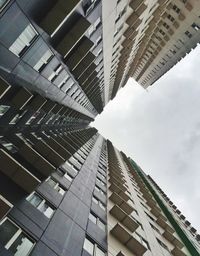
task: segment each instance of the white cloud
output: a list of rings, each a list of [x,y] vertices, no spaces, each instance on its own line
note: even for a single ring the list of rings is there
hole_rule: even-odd
[[[136,82],[130,79],[125,87],[119,91],[116,98],[107,105],[101,115],[97,117],[93,125],[99,130],[101,134],[112,141],[115,146],[133,158],[143,169],[146,173],[151,175],[159,185],[195,227],[200,230],[200,222],[198,214],[200,207],[199,201],[200,197],[199,183],[200,179],[200,163],[199,159],[200,151],[200,84],[199,77],[200,57],[200,45],[197,48],[152,86],[145,90],[139,86]]]

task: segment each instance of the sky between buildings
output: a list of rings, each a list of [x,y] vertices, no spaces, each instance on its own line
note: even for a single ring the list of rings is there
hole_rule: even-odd
[[[200,45],[194,50],[152,86],[145,90],[136,82],[132,79],[129,80],[125,88],[121,89],[114,100],[107,105],[101,115],[97,116],[96,120],[92,123],[104,137],[110,139],[117,148],[123,151],[129,156],[133,158],[147,174],[150,174],[168,196],[198,231],[200,231],[200,220],[199,216],[200,212]]]

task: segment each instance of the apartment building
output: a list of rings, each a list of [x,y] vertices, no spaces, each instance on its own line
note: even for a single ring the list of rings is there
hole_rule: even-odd
[[[106,140],[93,128],[88,125],[95,117],[126,83],[129,77],[133,76],[145,88],[153,83],[199,42],[199,1],[195,0],[182,1],[178,0],[171,1],[105,0],[1,0],[0,5],[0,229],[0,255],[5,256],[90,256],[134,256],[157,256],[161,255],[190,256],[200,255],[199,243],[200,237],[197,232],[159,187],[152,178],[148,176],[130,159],[113,147],[112,143]]]
[[[133,77],[145,88],[152,84],[164,74],[197,45],[200,39],[200,24],[199,17],[200,3],[196,0],[84,0],[70,0],[66,3],[62,0],[56,2],[52,0],[32,0],[28,2],[24,0],[2,0],[0,6],[0,25],[1,29],[0,40],[0,56],[1,62],[0,75],[12,85],[21,86],[38,93],[42,96],[63,104],[76,110],[93,118],[101,112],[110,99],[114,98],[118,90],[125,85],[129,77]]]
[[[22,256],[33,255],[64,256],[68,255],[79,256],[134,256],[150,256],[157,255],[191,256],[200,255],[199,236],[196,231],[153,180],[148,176],[130,159],[123,153],[114,148],[111,142],[106,140],[93,128],[83,129],[83,130],[59,132],[51,130],[44,132],[37,131],[30,134],[17,134],[14,142],[13,137],[4,142],[0,152],[0,184],[0,255],[9,256],[13,255]]]

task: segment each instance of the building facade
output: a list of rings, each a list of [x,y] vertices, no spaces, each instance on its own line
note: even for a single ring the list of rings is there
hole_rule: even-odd
[[[196,231],[153,180],[148,176],[130,159],[113,147],[112,143],[106,140],[93,128],[88,125],[127,81],[131,75],[146,88],[160,77],[199,42],[199,0],[178,1],[96,0],[1,0],[0,5],[0,228],[0,256],[90,256],[124,256],[157,255],[194,256],[199,255],[199,236]]]
[[[0,57],[1,61],[0,76],[13,86],[21,86],[25,88],[80,112],[92,118],[101,112],[110,99],[114,98],[118,90],[125,85],[129,77],[133,77],[145,88],[151,85],[171,68],[193,48],[197,45],[200,39],[200,24],[199,17],[200,3],[196,0],[84,0],[70,0],[66,3],[62,0],[56,2],[52,0],[32,0],[28,2],[24,0],[2,0],[0,4]]]
[[[17,133],[14,141],[14,135],[6,140],[2,145],[0,152],[0,233],[0,255],[7,256],[25,256],[29,255],[38,256],[107,256],[138,256],[142,255],[151,256],[157,255],[191,256],[200,255],[199,236],[196,231],[153,180],[142,171],[132,160],[127,158],[124,153],[117,150],[110,141],[106,141],[93,127],[74,131],[49,130],[44,132],[38,130],[34,132]]]

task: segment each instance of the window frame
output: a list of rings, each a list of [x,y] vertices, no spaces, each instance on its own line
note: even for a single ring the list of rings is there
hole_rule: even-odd
[[[33,243],[31,244],[33,244],[28,253],[27,256],[30,255],[30,254],[34,247],[36,243],[36,241],[30,236],[25,232],[24,231],[24,230],[13,221],[10,218],[6,217],[4,218],[0,221],[0,226],[5,222],[8,220],[10,223],[18,229],[14,235],[8,240],[4,246],[5,249],[9,250],[10,248],[15,242],[21,234],[24,234],[25,237]]]

